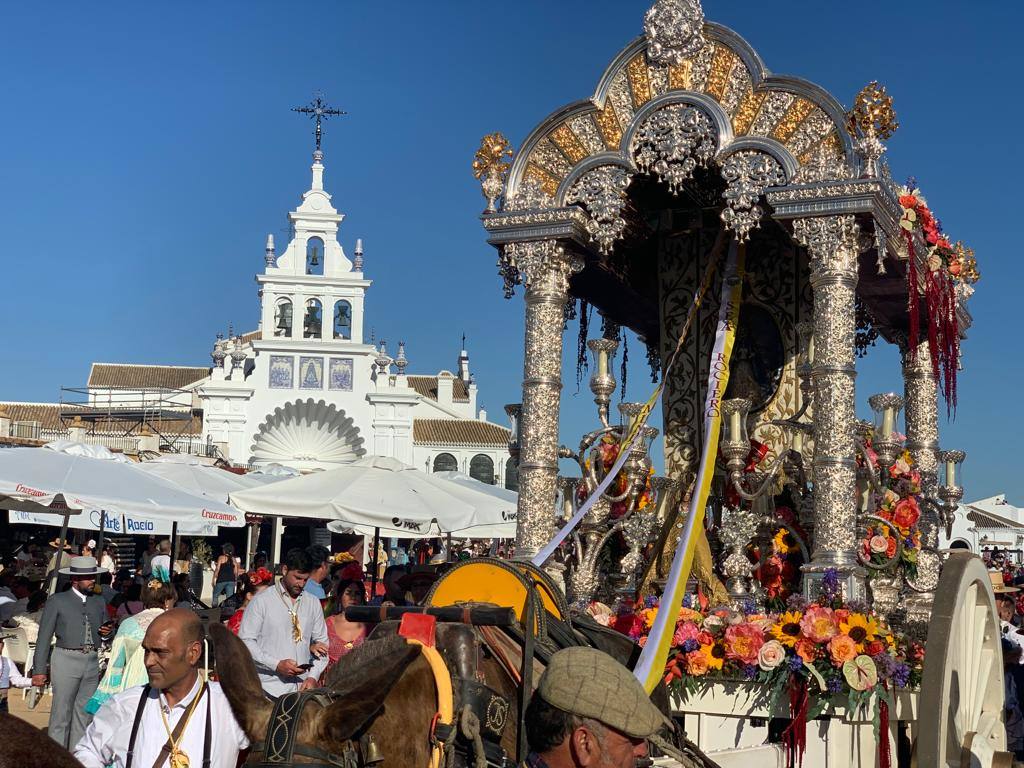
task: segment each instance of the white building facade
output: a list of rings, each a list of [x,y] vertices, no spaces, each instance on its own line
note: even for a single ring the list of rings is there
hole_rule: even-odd
[[[988,498],[960,505],[955,513],[950,536],[946,536],[945,530],[940,530],[940,546],[944,548],[965,549],[980,555],[986,550],[997,550],[1009,552],[1013,562],[1024,562],[1024,509],[1010,504],[1003,493]]]
[[[272,235],[267,238],[263,271],[256,276],[261,302],[259,331],[215,342],[211,375],[195,389],[203,412],[203,438],[238,465],[278,463],[308,471],[328,468],[367,454],[390,456],[425,470],[458,469],[486,481],[515,487],[516,477],[507,453],[508,429],[489,422],[477,406],[477,387],[470,372],[468,353],[461,349],[455,374],[444,369],[432,376],[407,374],[408,361],[402,343],[391,357],[383,341],[378,348],[364,340],[366,297],[372,282],[364,276],[362,241],[356,240],[351,260],[337,237],[344,216],[335,209],[324,187],[323,155],[319,150],[313,154],[312,183],[298,208],[288,214],[295,234],[279,256]]]

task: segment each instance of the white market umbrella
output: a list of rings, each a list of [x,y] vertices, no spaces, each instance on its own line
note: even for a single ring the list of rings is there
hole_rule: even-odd
[[[149,474],[163,479],[195,495],[201,495],[226,504],[230,493],[260,486],[264,483],[247,475],[241,475],[200,463],[147,461],[136,466]],[[272,479],[267,476],[262,476],[266,479]]]
[[[0,508],[36,515],[58,511],[63,514],[62,507],[91,513],[103,510],[115,524],[123,516],[124,524],[120,532],[135,533],[154,533],[156,523],[198,527],[219,526],[240,527],[244,525],[244,515],[222,502],[186,491],[141,469],[108,450],[106,456],[95,447],[61,441],[38,448],[14,448],[0,451]],[[117,532],[117,525],[107,525],[111,533]]]
[[[334,469],[285,480],[264,487],[231,493],[230,502],[243,511],[254,514],[291,517],[308,517],[341,522],[340,529],[351,528],[361,533],[379,529],[382,534],[410,538],[440,535],[444,530],[468,528],[474,524],[474,507],[443,489],[420,470],[388,457],[368,456]]]
[[[482,482],[465,473],[454,471],[442,471],[427,475],[430,479],[439,483],[441,487],[461,500],[473,505],[475,510],[473,524],[467,528],[444,531],[463,538],[515,538],[516,532],[518,493],[507,489]]]

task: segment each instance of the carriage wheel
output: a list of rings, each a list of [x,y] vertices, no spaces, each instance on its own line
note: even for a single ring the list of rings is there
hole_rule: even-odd
[[[989,576],[981,560],[970,553],[952,553],[944,564],[938,586],[929,625],[918,716],[917,766],[996,768],[1012,765],[1012,754],[1006,751],[1006,739],[1003,721],[1004,687],[999,623]]]

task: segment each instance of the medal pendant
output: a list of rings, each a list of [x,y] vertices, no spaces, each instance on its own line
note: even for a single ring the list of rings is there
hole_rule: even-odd
[[[190,764],[188,756],[182,751],[176,749],[172,751],[170,758],[169,768],[190,768]]]

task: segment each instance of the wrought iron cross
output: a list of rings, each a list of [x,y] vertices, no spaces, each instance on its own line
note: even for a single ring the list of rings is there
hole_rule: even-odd
[[[319,151],[321,147],[322,127],[322,120],[329,116],[338,116],[347,114],[347,112],[340,110],[328,107],[324,102],[321,95],[317,95],[315,99],[308,106],[292,108],[292,111],[303,114],[307,114],[316,121],[315,134],[316,150]]]

